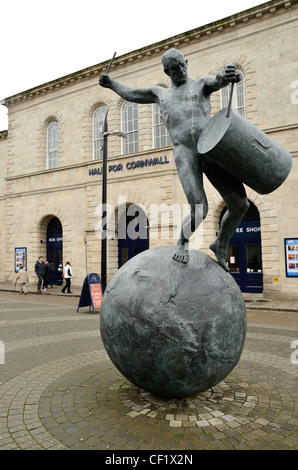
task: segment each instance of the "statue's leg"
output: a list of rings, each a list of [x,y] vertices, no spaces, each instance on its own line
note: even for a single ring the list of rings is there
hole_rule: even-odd
[[[195,152],[186,147],[180,146],[179,149],[175,148],[175,161],[179,178],[190,207],[190,214],[184,218],[176,252],[173,257],[176,261],[186,264],[189,260],[188,247],[188,243],[191,236],[197,229],[207,214],[208,210],[207,200],[203,186],[202,171],[201,173],[200,163]]]
[[[230,239],[239,225],[249,206],[244,186],[241,181],[237,179],[213,163],[209,162],[204,162],[204,172],[211,183],[218,191],[227,205],[227,210],[223,217],[219,233],[217,239],[210,245],[210,249],[214,252],[220,265],[222,265],[224,269],[229,270],[226,260],[226,253]]]

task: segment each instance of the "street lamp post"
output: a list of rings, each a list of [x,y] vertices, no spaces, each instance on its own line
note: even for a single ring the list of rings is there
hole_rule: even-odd
[[[102,174],[102,230],[101,253],[101,278],[103,293],[106,287],[107,259],[107,223],[106,219],[107,213],[106,209],[107,199],[107,155],[108,133],[108,119],[107,121],[108,114],[108,110],[107,110],[104,122],[103,133],[103,151]]]
[[[108,145],[108,139],[109,135],[116,135],[123,138],[126,138],[125,134],[117,130],[110,133],[108,131],[108,109],[105,116],[103,131],[103,150],[102,173],[102,228],[101,251],[101,276],[102,288],[103,292],[105,291],[107,282],[107,167]]]

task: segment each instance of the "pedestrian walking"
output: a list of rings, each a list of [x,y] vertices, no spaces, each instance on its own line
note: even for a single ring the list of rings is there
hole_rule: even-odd
[[[48,287],[48,285],[51,285],[51,287],[53,287],[53,283],[52,285],[50,279],[51,275],[51,266],[48,261],[45,261],[44,265],[45,271],[43,278],[43,290],[45,291]]]
[[[45,271],[45,269],[42,256],[41,255],[37,261],[36,260],[35,267],[35,272],[37,276],[38,279],[37,284],[37,292],[40,293],[41,293],[41,289],[44,277]]]
[[[23,265],[20,265],[20,269],[18,274],[16,278],[16,282],[19,281],[20,285],[20,294],[22,294],[26,295],[27,293],[26,285],[28,282],[28,275],[26,271],[24,269]]]
[[[49,282],[49,284],[51,288],[53,288],[52,273],[52,267],[50,263],[51,262],[48,262],[49,278],[48,276]]]
[[[67,293],[73,293],[70,291],[71,283],[71,277],[73,277],[73,272],[69,261],[67,261],[65,265],[63,270],[63,274],[65,281],[65,285],[61,291],[63,293],[65,293],[66,288],[67,289]]]

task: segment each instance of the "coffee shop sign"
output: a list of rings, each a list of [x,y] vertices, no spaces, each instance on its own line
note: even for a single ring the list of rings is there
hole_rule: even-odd
[[[165,164],[169,163],[167,156],[161,156],[159,157],[149,158],[142,160],[131,161],[127,162],[124,167],[122,163],[116,163],[108,165],[107,169],[109,173],[112,172],[120,172],[124,170],[125,167],[128,170],[133,170],[137,168],[142,168]],[[89,176],[96,175],[102,175],[102,167],[100,168],[95,168],[89,169]]]

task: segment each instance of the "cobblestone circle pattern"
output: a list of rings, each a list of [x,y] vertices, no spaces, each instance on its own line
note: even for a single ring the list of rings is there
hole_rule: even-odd
[[[99,331],[99,315],[88,312],[75,313],[75,307],[46,304],[42,312],[38,304],[27,301],[27,311],[21,313],[19,303],[15,300],[4,300],[0,298],[1,315],[0,319],[1,339],[5,345],[5,364],[0,366],[0,449],[78,449],[139,450],[254,449],[298,449],[298,414],[297,409],[298,387],[298,366],[290,363],[291,343],[298,335],[298,328],[257,324],[249,321],[246,343],[240,362],[228,377],[210,390],[187,398],[166,400],[154,396],[128,382],[112,364],[102,346]]]

